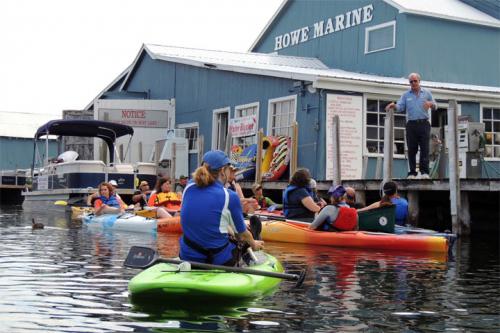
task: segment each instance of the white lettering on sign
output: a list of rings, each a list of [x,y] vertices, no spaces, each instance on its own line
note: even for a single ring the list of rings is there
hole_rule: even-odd
[[[313,23],[311,30],[309,26],[304,27],[276,36],[275,39],[275,46],[274,51],[276,51],[308,41],[310,36],[309,35],[310,31],[313,32],[311,39],[325,36],[332,33],[341,31],[358,25],[370,22],[373,18],[373,5],[369,3],[369,5],[349,11],[343,14],[336,15],[335,17],[326,19],[326,25],[324,20]]]

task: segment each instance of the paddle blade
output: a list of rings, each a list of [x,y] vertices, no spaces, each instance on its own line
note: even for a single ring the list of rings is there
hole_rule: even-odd
[[[59,201],[54,202],[54,205],[63,206],[67,206],[68,204],[67,202],[62,200],[57,200]]]
[[[157,259],[157,252],[151,248],[136,246],[132,246],[125,260],[124,265],[125,267],[136,268],[144,269],[149,267],[156,263]]]
[[[305,279],[307,271],[305,268],[304,270],[302,270],[300,274],[299,275],[299,276],[295,285],[296,288],[301,287]]]

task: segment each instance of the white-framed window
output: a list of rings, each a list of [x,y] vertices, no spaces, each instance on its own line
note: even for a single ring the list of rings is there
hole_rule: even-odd
[[[392,21],[374,26],[368,27],[365,30],[365,54],[381,51],[389,49],[395,48],[396,36],[396,21]]]
[[[382,98],[367,96],[365,101],[365,154],[373,154],[378,155],[384,153],[384,125],[386,113],[385,107],[395,99],[382,97]],[[394,112],[394,157],[404,157],[405,149],[405,133],[406,117],[405,113]]]
[[[296,119],[297,95],[291,95],[289,96],[283,97],[269,100],[268,109],[268,113],[267,134],[274,136],[279,135],[292,136],[292,126]]]
[[[481,122],[485,124],[485,158],[500,159],[500,105],[481,105]]]
[[[212,149],[225,150],[228,131],[228,125],[229,119],[230,107],[226,107],[222,108],[213,110],[212,133]]]
[[[188,145],[189,153],[197,153],[198,151],[198,140],[199,128],[199,124],[198,122],[195,122],[191,123],[179,124],[177,127],[181,129],[185,129],[186,135],[185,133],[187,140],[188,138]]]
[[[235,106],[234,118],[238,118],[242,117],[255,115],[256,117],[257,128],[258,128],[259,110],[259,102],[258,102],[248,104]],[[255,143],[256,143],[257,132],[253,135],[242,137],[233,138],[233,144],[236,145],[241,146],[243,149]]]

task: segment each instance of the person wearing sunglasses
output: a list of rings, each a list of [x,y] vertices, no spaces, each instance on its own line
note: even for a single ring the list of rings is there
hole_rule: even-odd
[[[408,149],[409,170],[407,179],[416,179],[418,175],[416,169],[416,155],[420,147],[420,157],[419,161],[420,179],[430,179],[429,174],[429,150],[430,130],[431,126],[429,121],[430,117],[430,110],[437,110],[437,105],[430,91],[420,86],[420,75],[417,73],[411,73],[408,77],[410,85],[410,89],[401,96],[397,103],[392,102],[386,106],[386,110],[393,109],[397,112],[406,112],[406,137]]]

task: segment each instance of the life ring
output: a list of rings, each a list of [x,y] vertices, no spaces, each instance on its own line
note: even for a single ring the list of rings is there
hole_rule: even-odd
[[[263,180],[268,181],[275,181],[279,179],[284,173],[288,167],[290,161],[291,141],[290,137],[284,136],[277,136],[277,144],[274,149],[272,159],[268,171],[263,174]]]

